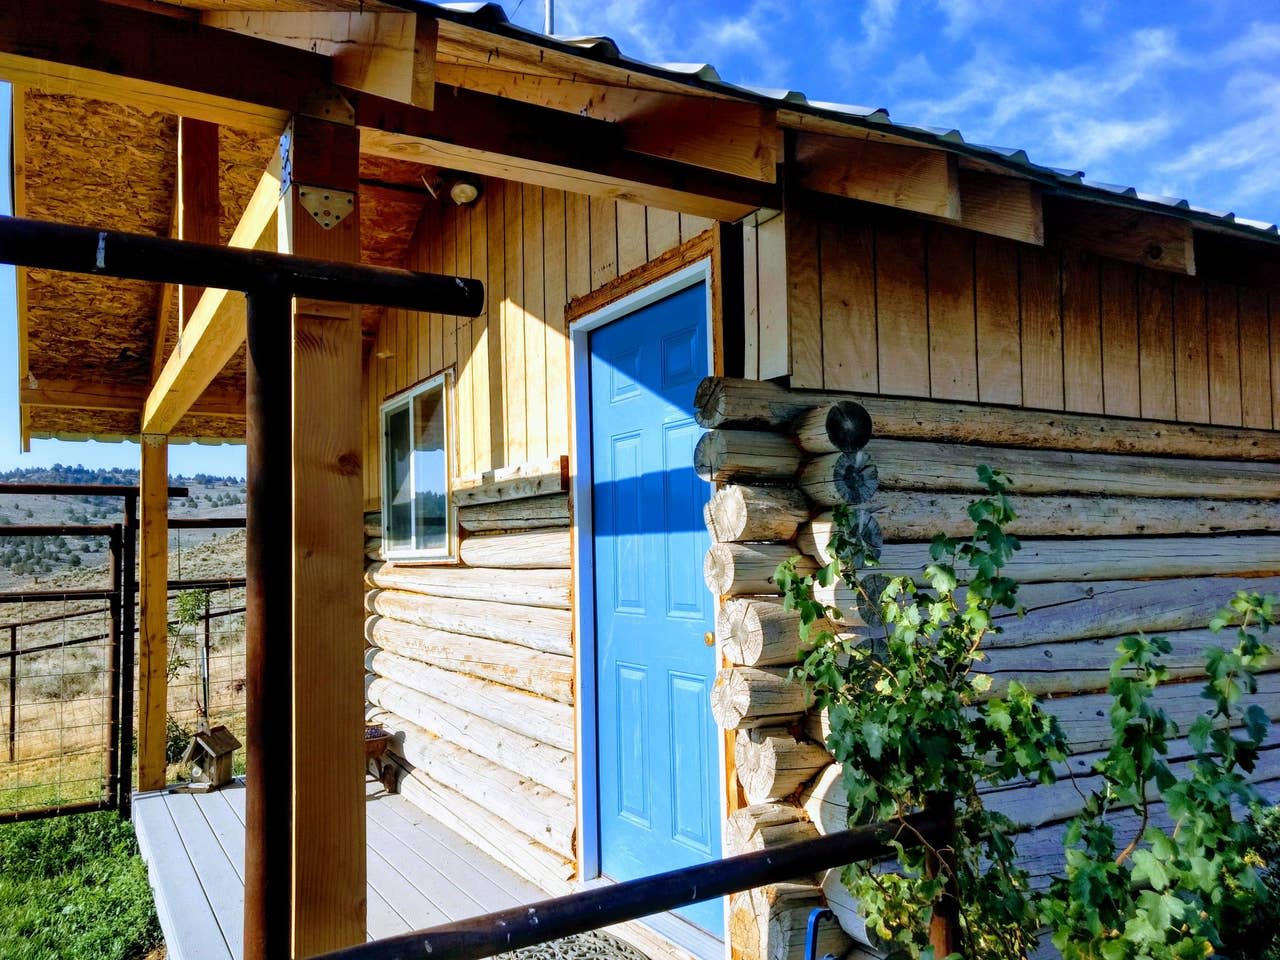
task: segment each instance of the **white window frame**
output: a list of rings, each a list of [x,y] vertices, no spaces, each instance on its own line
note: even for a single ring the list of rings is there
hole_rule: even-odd
[[[453,479],[455,471],[454,428],[454,372],[449,368],[385,400],[379,407],[379,479],[380,513],[383,544],[381,552],[384,559],[411,562],[453,563],[457,561],[457,549],[458,543],[455,505],[453,501]],[[409,412],[409,427],[411,442],[414,435],[414,398],[437,388],[441,388],[444,413],[444,436],[446,503],[445,525],[448,540],[445,549],[390,548],[389,513],[390,504],[387,487],[388,415],[407,408]],[[410,487],[417,493],[414,459],[410,456]]]

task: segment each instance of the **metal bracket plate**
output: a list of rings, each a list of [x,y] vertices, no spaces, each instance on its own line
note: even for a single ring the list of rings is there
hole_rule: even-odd
[[[297,114],[340,124],[355,125],[355,110],[351,103],[337,89],[329,88],[317,91],[305,97],[298,108]]]
[[[326,230],[333,228],[355,210],[355,196],[354,192],[302,185],[298,183],[298,199],[301,206]]]

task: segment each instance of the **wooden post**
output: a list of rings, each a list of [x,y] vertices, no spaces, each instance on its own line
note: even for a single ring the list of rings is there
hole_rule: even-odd
[[[140,496],[141,540],[140,563],[140,625],[138,695],[138,788],[142,791],[161,789],[166,783],[167,648],[168,479],[166,435],[144,434],[141,447]]]
[[[221,208],[219,193],[219,127],[215,124],[186,117],[178,117],[178,142],[177,226],[179,239],[216,245],[221,242],[220,230]],[[185,325],[204,291],[204,287],[180,286],[179,291],[179,331]]]
[[[9,628],[9,667],[8,690],[9,694],[8,713],[8,759],[11,764],[15,761],[16,749],[16,707],[17,685],[17,624],[11,624]]]
[[[948,794],[932,793],[927,796],[925,813],[941,825],[940,835],[932,839],[937,853],[928,855],[927,868],[931,877],[943,873],[944,890],[939,900],[934,906],[930,922],[929,935],[935,958],[942,959],[960,951],[959,904],[956,896],[955,875],[956,864],[954,848],[955,822],[954,799]]]
[[[138,490],[129,489],[124,496],[124,510],[120,559],[121,637],[120,661],[121,667],[120,690],[121,696],[119,714],[121,718],[120,732],[121,786],[119,793],[121,814],[127,816],[131,807],[132,791],[132,769],[136,743],[135,730],[136,611],[138,592],[137,565],[136,560],[138,544]]]
[[[290,369],[292,299],[281,290],[262,290],[247,295],[246,314],[247,512],[246,521],[246,755],[244,960],[263,960],[290,956],[292,917],[292,655],[292,545],[290,536],[292,508],[291,388],[282,372]]]
[[[293,790],[293,957],[301,958],[366,941],[366,848],[363,727],[362,576],[363,547],[362,446],[359,398],[361,386],[361,334],[357,307],[299,299],[295,299],[293,323],[293,639],[294,651]],[[278,219],[281,252],[320,259],[358,261],[360,248],[357,201],[359,138],[355,127],[298,116],[290,130],[292,181],[282,199]],[[303,205],[317,192],[325,200],[319,221]],[[326,211],[342,220],[326,228],[322,223]]]

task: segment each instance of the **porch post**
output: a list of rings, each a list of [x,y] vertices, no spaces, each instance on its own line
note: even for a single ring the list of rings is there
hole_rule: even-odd
[[[244,960],[268,960],[291,957],[292,851],[292,644],[292,563],[291,518],[292,510],[291,391],[288,375],[291,351],[291,299],[285,291],[268,288],[246,294],[247,517],[246,524],[246,755]]]
[[[140,480],[140,615],[138,683],[138,788],[142,791],[162,788],[166,781],[167,649],[168,476],[166,436],[147,434],[142,436]],[[121,761],[127,771],[130,758],[125,756]],[[131,677],[130,665],[125,665],[125,678]]]
[[[292,390],[293,511],[292,516],[293,572],[293,957],[300,958],[366,941],[366,851],[363,724],[364,719],[362,567],[363,561],[361,391],[361,336],[358,307],[296,298],[293,305]],[[335,261],[360,259],[358,195],[359,136],[355,126],[299,115],[289,128],[290,175],[278,214],[280,252]]]

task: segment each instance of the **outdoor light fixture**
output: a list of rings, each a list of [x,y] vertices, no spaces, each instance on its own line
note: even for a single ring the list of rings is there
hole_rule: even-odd
[[[480,188],[478,184],[467,179],[459,178],[453,182],[449,189],[449,197],[459,206],[470,204],[480,196]]]

